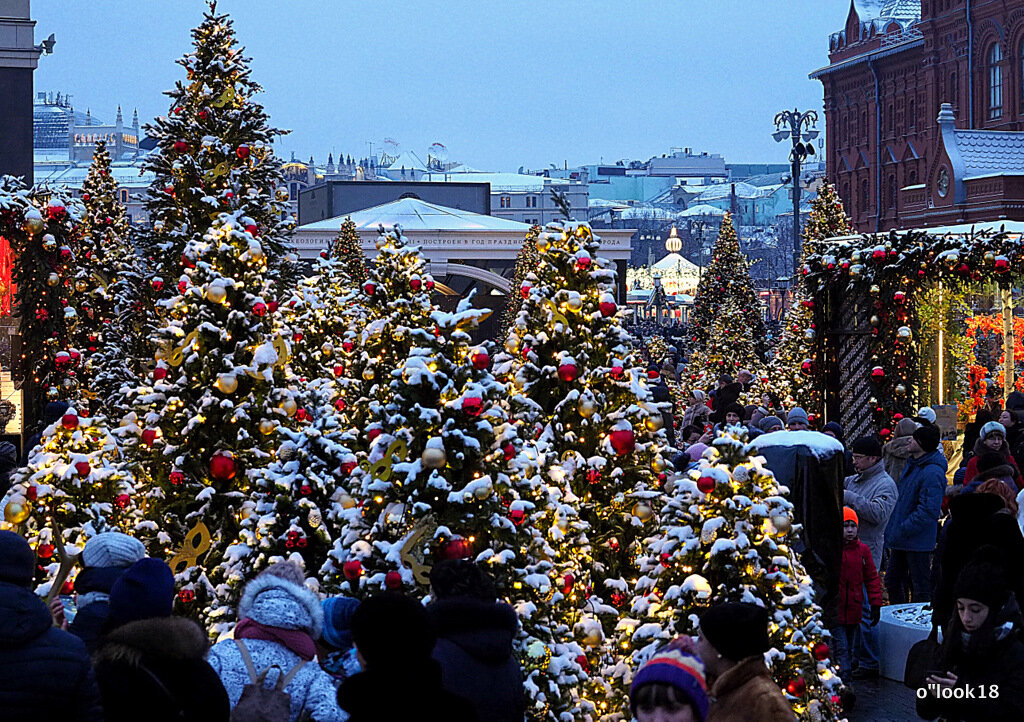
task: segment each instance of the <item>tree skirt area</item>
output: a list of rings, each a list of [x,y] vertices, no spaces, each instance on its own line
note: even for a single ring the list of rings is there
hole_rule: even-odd
[[[902,682],[908,653],[913,644],[927,637],[931,626],[931,606],[925,603],[889,605],[882,608],[879,626],[880,662],[880,672],[883,677]]]

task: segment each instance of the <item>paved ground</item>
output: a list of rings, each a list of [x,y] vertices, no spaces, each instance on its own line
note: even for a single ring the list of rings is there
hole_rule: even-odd
[[[919,720],[915,710],[914,692],[900,683],[881,678],[872,681],[860,680],[856,682],[857,701],[854,710],[847,715],[849,722],[882,722]]]

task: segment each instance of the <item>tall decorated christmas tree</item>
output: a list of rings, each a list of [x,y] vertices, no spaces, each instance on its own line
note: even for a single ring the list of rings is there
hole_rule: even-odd
[[[539,261],[539,256],[537,248],[537,239],[541,231],[540,226],[531,226],[526,236],[522,247],[517,255],[511,285],[512,292],[508,296],[502,318],[501,331],[503,338],[515,322],[523,301],[529,294],[529,289],[532,284],[527,282],[529,277],[536,271]]]
[[[759,603],[769,611],[771,648],[765,659],[798,717],[804,720],[833,720],[838,718],[838,693],[841,683],[831,659],[820,608],[815,604],[812,583],[793,548],[800,529],[792,524],[793,508],[775,478],[746,447],[746,431],[733,426],[719,434],[701,467],[677,481],[661,512],[661,528],[647,542],[632,608],[643,621],[633,638],[639,648],[634,660],[639,663],[658,647],[679,634],[694,634],[701,609],[725,601]]]
[[[142,336],[144,279],[139,258],[131,245],[130,230],[124,205],[119,201],[117,184],[111,173],[111,160],[104,141],[96,144],[92,163],[82,189],[84,209],[81,248],[76,258],[75,289],[80,295],[79,322],[73,334],[76,346],[85,352],[83,369],[88,386],[86,396],[94,409],[103,408],[118,396],[122,387],[134,385],[141,360],[149,353],[148,344]]]
[[[195,49],[182,60],[189,82],[177,84],[169,117],[159,119],[151,131],[159,144],[148,167],[157,174],[148,203],[153,218],[160,273],[171,295],[159,303],[164,322],[156,331],[157,363],[147,383],[133,393],[133,411],[124,420],[131,434],[126,443],[146,483],[149,552],[168,558],[176,575],[183,611],[203,618],[213,634],[225,631],[234,619],[235,603],[258,558],[260,527],[239,505],[256,494],[256,486],[277,453],[277,426],[298,424],[299,392],[288,368],[292,340],[279,315],[272,259],[281,257],[285,244],[282,205],[273,198],[280,172],[268,144],[278,133],[267,125],[267,115],[253,97],[259,88],[250,80],[247,61],[238,50],[230,21],[211,4],[202,24],[193,33]]]
[[[507,356],[500,359],[499,372],[512,381],[511,406],[516,424],[525,443],[523,497],[528,499],[531,489],[548,495],[548,504],[536,495],[528,526],[541,531],[537,569],[554,581],[545,613],[553,616],[555,634],[569,629],[570,638],[556,639],[563,654],[579,648],[576,660],[559,659],[558,666],[582,677],[576,688],[574,719],[616,718],[629,712],[625,696],[631,676],[628,660],[634,622],[630,609],[642,540],[656,528],[655,513],[668,462],[660,453],[666,447],[661,410],[652,403],[644,374],[637,364],[628,336],[616,317],[615,273],[610,262],[598,256],[599,244],[586,224],[561,225],[549,224],[536,241],[541,258],[532,285],[506,342]]]
[[[689,368],[692,380],[704,381],[715,378],[729,367],[744,368],[758,367],[764,356],[766,339],[765,328],[760,304],[755,293],[749,271],[749,262],[740,249],[731,216],[727,213],[723,218],[711,261],[698,286],[691,316],[689,346],[691,358]],[[753,353],[746,349],[734,349],[737,338],[753,340]]]
[[[290,257],[284,242],[291,225],[286,194],[282,194],[280,163],[270,145],[282,132],[272,127],[262,105],[253,99],[262,89],[250,77],[249,61],[237,43],[231,19],[217,12],[215,0],[211,0],[203,21],[192,33],[194,50],[177,62],[186,70],[186,79],[166,93],[172,100],[169,113],[144,129],[158,144],[144,167],[155,174],[146,202],[154,230],[144,245],[154,258],[154,281],[170,296],[182,279],[182,265],[188,267],[195,259],[182,256],[192,240],[202,237],[219,212],[235,215],[269,261],[270,276],[274,276]]]
[[[824,390],[820,383],[821,338],[815,316],[815,300],[809,290],[803,273],[799,273],[791,305],[785,318],[781,339],[774,352],[771,365],[771,378],[780,385],[791,403],[817,413],[822,411]],[[849,234],[851,227],[835,188],[826,182],[821,187],[816,198],[811,201],[811,210],[803,232],[803,258],[818,252],[821,240]]]
[[[340,264],[343,275],[354,286],[360,286],[367,278],[366,260],[355,223],[349,217],[343,222],[338,236],[333,243],[331,254]]]

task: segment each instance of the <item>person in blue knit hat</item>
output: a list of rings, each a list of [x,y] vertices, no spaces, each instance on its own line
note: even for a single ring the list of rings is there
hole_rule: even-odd
[[[317,641],[317,657],[322,668],[335,679],[335,686],[346,678],[361,671],[351,632],[351,620],[360,603],[359,600],[350,597],[338,596],[322,600],[321,604],[324,615],[323,628],[320,637]]]
[[[686,649],[688,645],[673,642],[656,652],[638,671],[634,677],[630,691],[630,709],[638,722],[705,722],[710,706],[707,690],[704,665],[700,658]]]

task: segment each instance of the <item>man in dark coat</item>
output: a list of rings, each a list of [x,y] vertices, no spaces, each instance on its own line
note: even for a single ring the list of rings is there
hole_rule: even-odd
[[[150,722],[185,720],[192,722],[226,722],[231,717],[228,696],[218,676],[205,659],[209,643],[205,633],[193,620],[171,617],[174,595],[174,577],[166,563],[161,560],[146,558],[137,562],[118,579],[111,590],[107,632],[100,640],[94,659],[97,679],[103,698],[107,722],[133,722],[143,718]]]
[[[23,449],[23,456],[22,463],[26,465],[33,450],[41,441],[42,432],[49,426],[61,419],[69,407],[68,403],[63,401],[50,401],[44,408],[40,429],[30,436]]]
[[[718,388],[714,391],[713,412],[711,415],[711,421],[715,423],[720,423],[725,421],[725,415],[728,407],[738,402],[743,389],[742,385],[727,374],[723,374],[718,381]]]
[[[104,715],[96,683],[85,647],[80,639],[54,626],[51,614],[45,603],[31,589],[35,567],[35,555],[23,537],[9,531],[0,531],[0,718],[7,720],[66,720],[103,722]]]
[[[497,722],[519,722],[525,715],[522,671],[512,652],[512,643],[518,628],[516,613],[509,605],[498,602],[493,580],[472,561],[440,561],[431,571],[431,590],[435,601],[427,608],[436,624],[439,637],[432,656],[441,664],[443,685],[445,689],[470,701],[475,708],[479,719]]]

